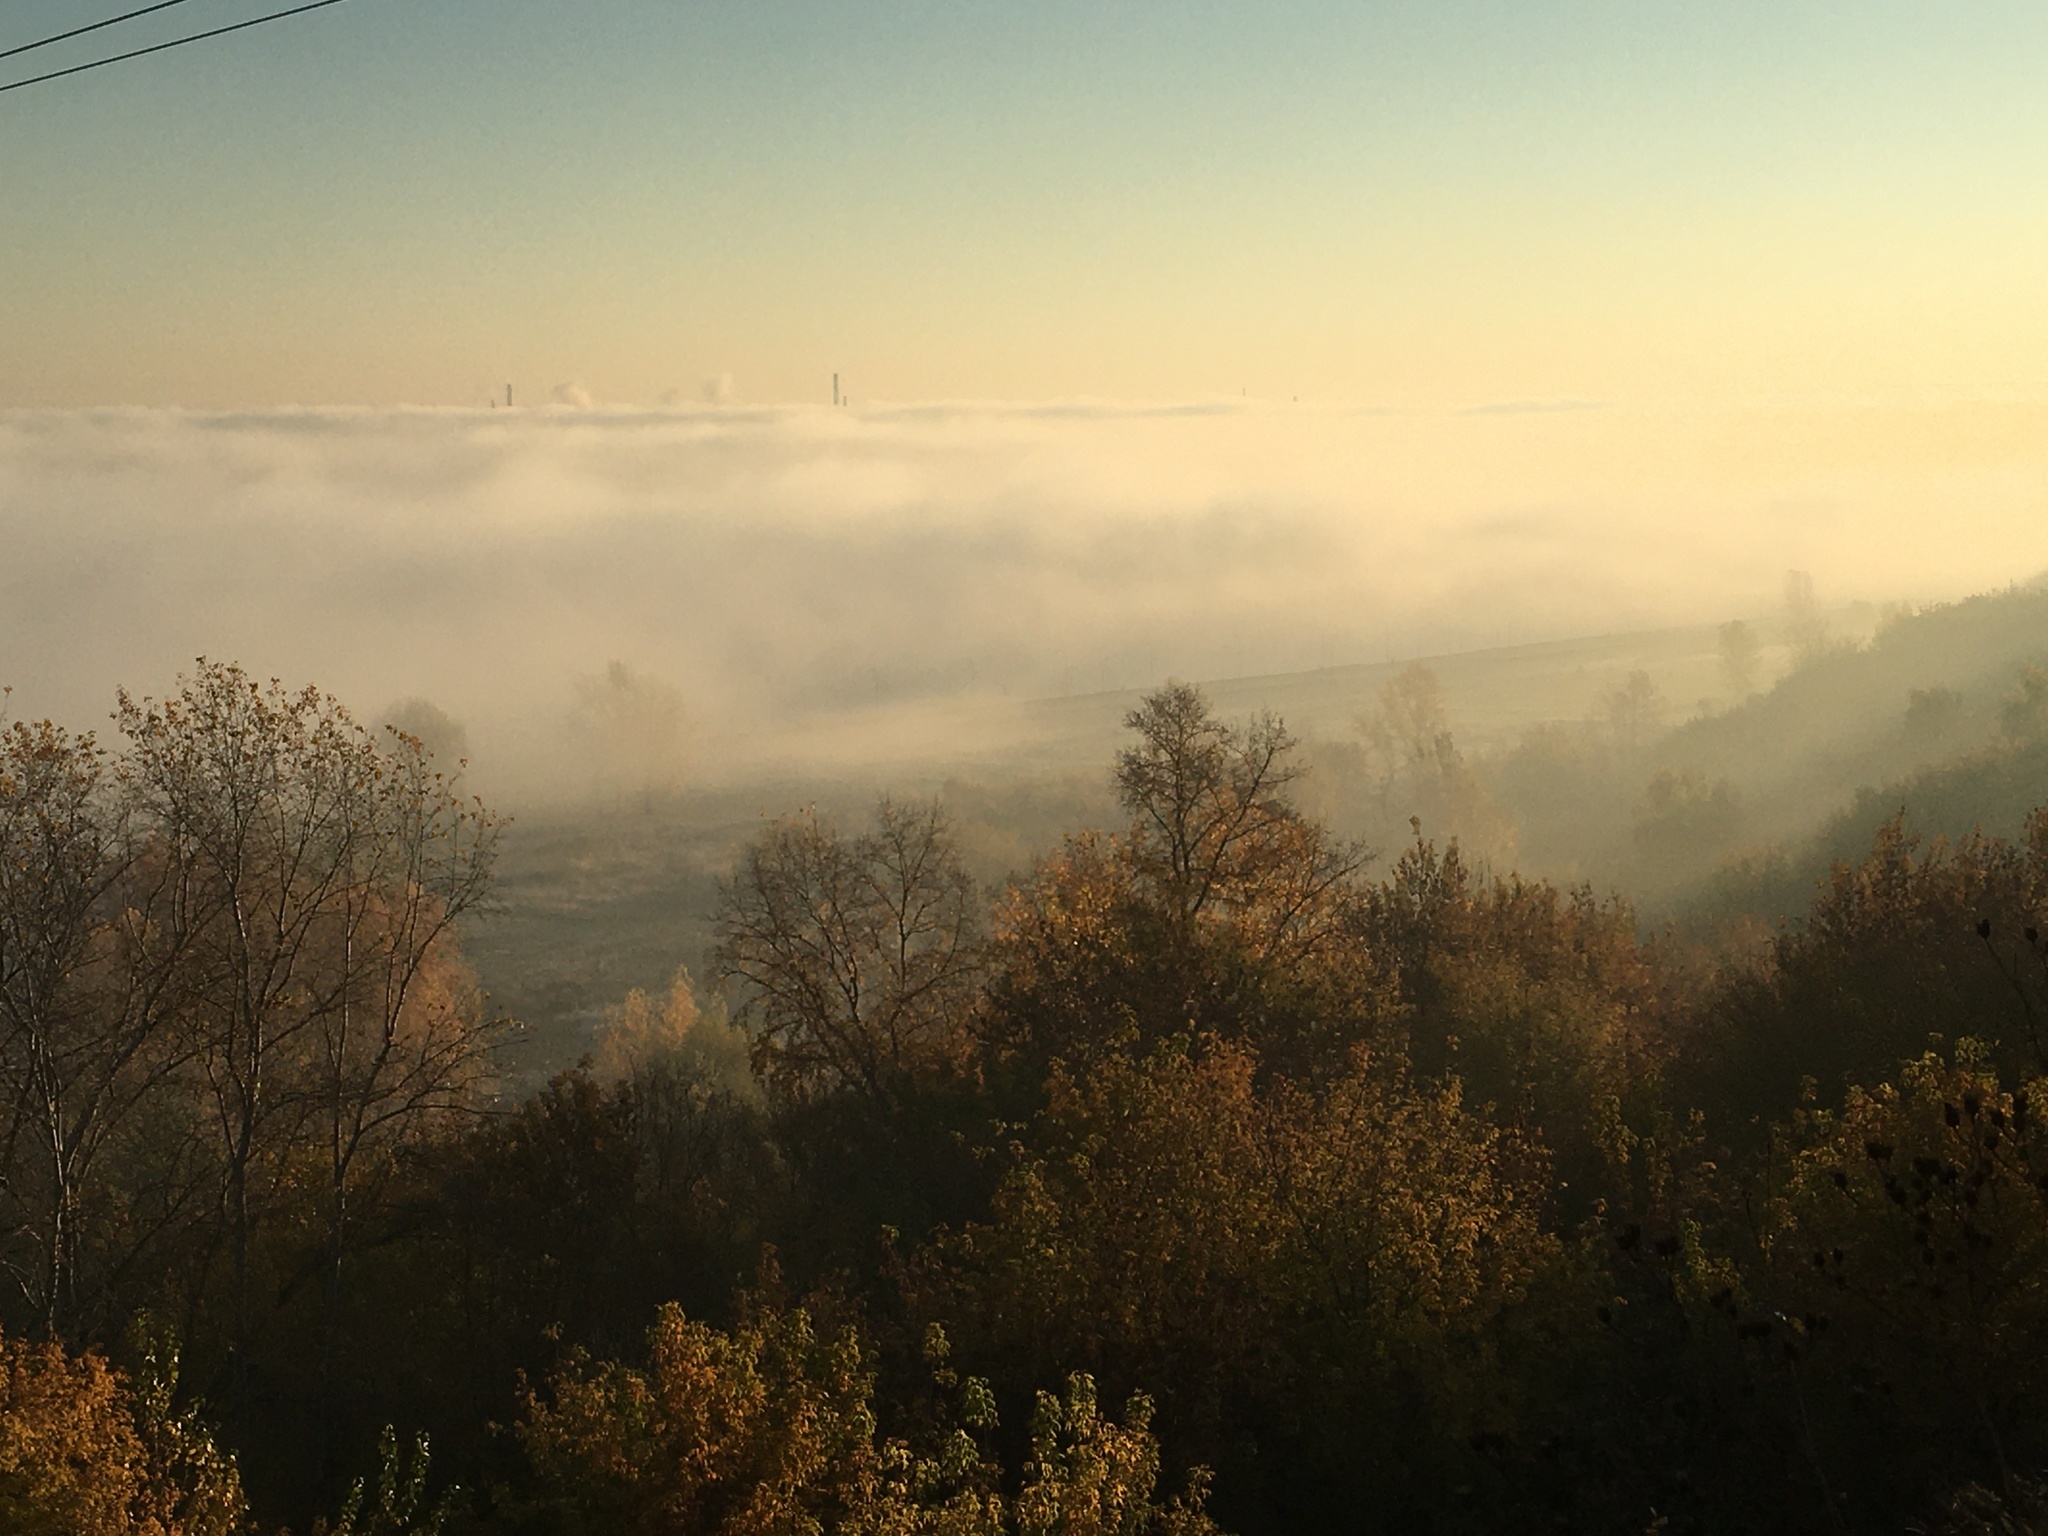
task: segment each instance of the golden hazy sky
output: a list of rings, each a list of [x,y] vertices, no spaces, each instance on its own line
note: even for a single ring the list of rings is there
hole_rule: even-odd
[[[1264,398],[1440,409],[1576,400],[1650,411],[1852,401],[1908,412],[1938,460],[2048,393],[2048,9],[2035,4],[1601,3],[893,3],[468,0],[351,0],[312,17],[0,97],[0,406],[479,403],[511,381],[526,403],[570,383],[601,404],[696,400],[720,378],[745,402],[820,400],[838,371],[855,400]],[[0,12],[0,48],[76,23],[74,0],[18,0]],[[198,0],[135,26],[135,43],[255,13],[228,0]],[[0,80],[89,56],[125,28],[0,65]]]

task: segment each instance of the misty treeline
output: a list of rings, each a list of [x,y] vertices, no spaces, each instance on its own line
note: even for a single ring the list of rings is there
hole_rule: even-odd
[[[1815,606],[1810,578],[1792,572],[1781,617],[1771,624],[1729,621],[1715,634],[1715,693],[1697,700],[1675,699],[1650,669],[1617,667],[1580,717],[1548,719],[1474,751],[1453,730],[1458,701],[1430,665],[1414,662],[1383,684],[1346,732],[1327,733],[1304,744],[1314,770],[1302,802],[1323,820],[1384,850],[1399,852],[1414,818],[1435,838],[1456,839],[1470,862],[1624,891],[1659,920],[1720,938],[1731,928],[1795,917],[1831,863],[1867,847],[1881,822],[1904,806],[1916,826],[1962,837],[1978,824],[2016,830],[2048,781],[2048,675],[2039,664],[2048,597],[2038,584],[1929,608],[1888,607],[1861,641],[1828,626]],[[1553,695],[1556,679],[1533,672],[1526,683],[1532,705]]]
[[[6,1072],[6,1291],[0,1301],[0,1529],[183,1536],[241,1531],[588,1533],[1489,1531],[2021,1532],[2048,1529],[2048,945],[2048,816],[2021,837],[1918,844],[1894,819],[1767,943],[1708,953],[1645,933],[1622,901],[1482,870],[1416,833],[1384,865],[1301,809],[1301,753],[1279,720],[1220,720],[1197,689],[1172,685],[1144,699],[1113,769],[1122,822],[1074,834],[995,894],[968,878],[942,805],[886,799],[858,826],[804,811],[761,825],[722,885],[712,979],[622,999],[585,1062],[521,1099],[491,1078],[492,1022],[460,957],[461,924],[485,908],[498,825],[408,733],[363,731],[335,702],[206,666],[163,701],[121,701],[117,747],[16,724],[0,771],[0,1057]]]
[[[1416,661],[1385,682],[1349,733],[1306,744],[1317,775],[1311,801],[1321,815],[1377,848],[1399,851],[1412,822],[1459,843],[1469,859],[1489,867],[1552,871],[1572,881],[1594,879],[1662,900],[1710,876],[1752,830],[1741,791],[1729,774],[1673,766],[1663,757],[1675,723],[1672,703],[1648,669],[1632,668],[1601,694],[1584,719],[1544,722],[1525,730],[1513,744],[1478,753],[1468,751],[1453,733],[1451,695],[1432,667]]]

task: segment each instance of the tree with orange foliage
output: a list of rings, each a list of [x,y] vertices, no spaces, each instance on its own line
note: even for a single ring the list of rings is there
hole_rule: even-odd
[[[1886,1403],[1895,1439],[1877,1459],[1844,1437],[1831,1448],[1842,1464],[1907,1472],[1924,1488],[1960,1466],[1997,1486],[2048,1458],[2048,1396],[2035,1365],[2048,1345],[2048,1147],[2048,1081],[2036,1075],[2003,1082],[1983,1044],[1964,1040],[1949,1060],[1931,1053],[1903,1064],[1893,1082],[1851,1090],[1839,1111],[1811,1105],[1793,1118],[1783,1170],[1758,1210],[1761,1258],[1730,1305],[1756,1319],[1753,1330],[1767,1346],[1845,1397],[1874,1392]]]
[[[948,1370],[944,1330],[929,1330],[925,1350],[938,1389],[954,1398],[923,1446],[882,1435],[875,1416],[873,1367],[862,1340],[851,1327],[822,1336],[808,1311],[753,1305],[730,1334],[688,1319],[674,1306],[664,1308],[649,1335],[646,1368],[573,1360],[527,1398],[519,1435],[540,1478],[540,1505],[568,1530],[651,1536],[683,1531],[730,1536],[1218,1536],[1202,1509],[1202,1483],[1162,1505],[1153,1498],[1160,1464],[1147,1401],[1135,1398],[1121,1424],[1100,1415],[1091,1378],[1074,1376],[1063,1396],[1040,1393],[1022,1487],[1012,1499],[986,1446],[997,1414],[986,1384]]]
[[[1369,898],[1371,931],[1398,980],[1413,1067],[1423,1075],[1459,1074],[1474,1101],[1511,1120],[1538,1128],[1582,1208],[1599,1194],[1619,1195],[1612,1181],[1624,1173],[1633,1148],[1662,1108],[1661,1087],[1691,1018],[1678,975],[1658,950],[1638,937],[1634,912],[1623,900],[1521,879],[1474,875],[1455,842],[1442,850],[1419,836]]]
[[[1306,1439],[1343,1423],[1349,1439],[1401,1441],[1409,1426],[1385,1415],[1386,1404],[1417,1393],[1454,1417],[1486,1357],[1479,1341],[1557,1252],[1540,1219],[1546,1169],[1539,1149],[1468,1112],[1456,1084],[1415,1084],[1400,1064],[1359,1047],[1343,1070],[1309,1087],[1282,1081],[1261,1087],[1253,1058],[1225,1041],[1164,1040],[1145,1056],[1107,1055],[1082,1074],[1054,1073],[1048,1107],[1014,1157],[989,1221],[942,1235],[906,1266],[906,1289],[919,1315],[957,1320],[964,1346],[1011,1392],[1062,1369],[1082,1368],[1118,1390],[1152,1393],[1171,1441],[1188,1453],[1229,1462],[1248,1420]]]
[[[1720,1115],[1716,1133],[1737,1139],[1760,1110],[1765,1121],[1795,1109],[1802,1078],[1813,1077],[1825,1102],[1836,1103],[1849,1083],[1883,1081],[1900,1061],[1920,1056],[1932,1034],[1986,1041],[1998,1066],[2009,1075],[2048,1070],[2048,954],[2039,925],[2048,924],[2048,814],[2036,811],[2019,842],[1983,835],[1922,841],[1897,814],[1880,825],[1865,855],[1836,863],[1804,920],[1777,933],[1763,965],[1731,974],[1715,991],[1685,1064],[1694,1102]]]
[[[150,1383],[138,1397],[97,1353],[71,1357],[59,1346],[0,1335],[0,1527],[13,1536],[235,1536],[244,1529],[244,1507],[235,1463],[218,1452],[195,1418],[170,1409],[171,1383]]]

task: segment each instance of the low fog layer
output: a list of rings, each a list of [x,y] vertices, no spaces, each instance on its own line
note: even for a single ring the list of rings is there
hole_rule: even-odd
[[[196,414],[132,411],[0,414],[0,680],[16,687],[12,712],[100,722],[116,685],[155,690],[201,653],[333,689],[367,715],[423,698],[463,723],[470,747],[495,783],[573,780],[580,739],[665,758],[700,781],[833,753],[884,760],[997,746],[1029,697],[1281,671],[1762,612],[1775,604],[1787,567],[1813,570],[1827,599],[1948,598],[2048,566],[2046,410],[2028,402],[1651,411],[1540,401],[1433,415],[1232,401],[1176,408],[956,407]]]

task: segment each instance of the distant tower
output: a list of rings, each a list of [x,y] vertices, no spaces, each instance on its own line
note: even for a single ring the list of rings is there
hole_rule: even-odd
[[[506,398],[505,402],[508,409],[512,408],[513,404],[513,391],[512,386],[509,382],[506,386]]]
[[[839,375],[835,372],[832,377],[833,389],[833,404],[837,407],[841,404]]]

